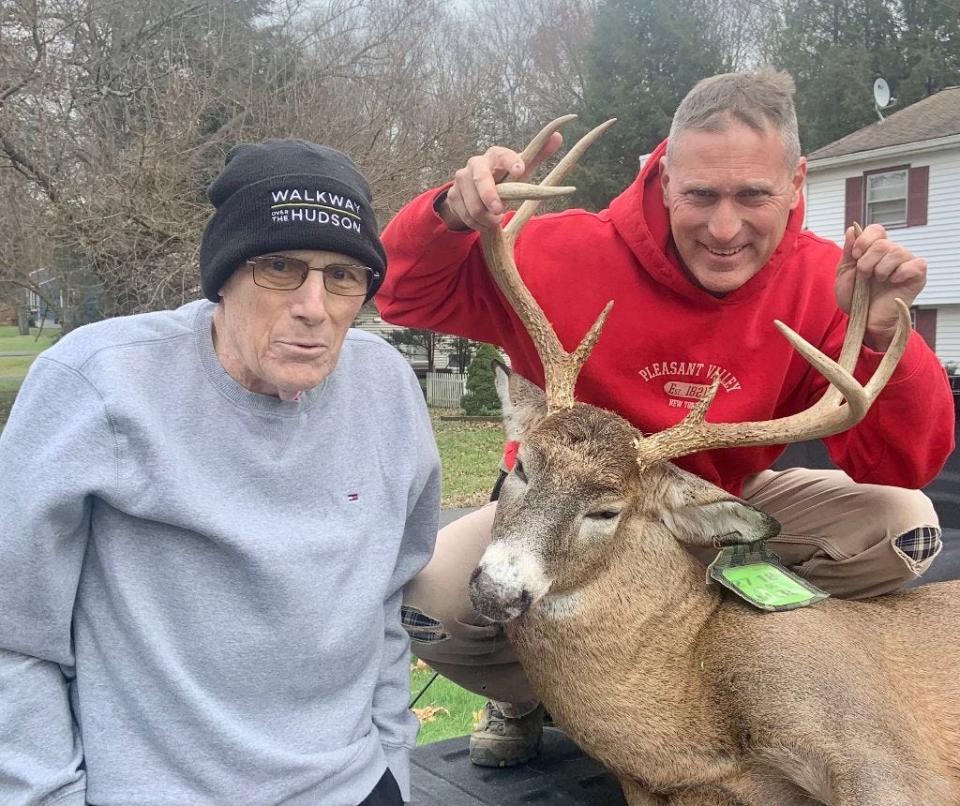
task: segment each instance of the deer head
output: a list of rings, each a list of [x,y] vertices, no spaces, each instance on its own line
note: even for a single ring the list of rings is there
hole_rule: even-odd
[[[847,334],[838,361],[833,361],[779,321],[776,325],[804,358],[831,382],[825,394],[811,409],[767,422],[717,424],[706,422],[706,412],[720,384],[717,378],[707,395],[678,425],[646,437],[616,414],[572,401],[576,376],[589,354],[613,302],[608,304],[579,346],[571,354],[564,351],[543,313],[522,282],[513,259],[512,246],[519,231],[550,184],[556,184],[611,120],[582,139],[540,186],[513,184],[501,196],[527,200],[505,229],[482,234],[481,240],[488,267],[533,339],[544,366],[545,392],[500,365],[495,369],[507,436],[521,442],[516,464],[502,486],[490,545],[470,580],[471,597],[477,610],[495,621],[510,621],[547,595],[565,597],[596,579],[598,570],[629,543],[642,542],[641,556],[662,570],[690,563],[683,546],[719,546],[768,538],[780,531],[775,520],[713,485],[672,465],[668,460],[702,450],[721,447],[779,444],[833,435],[860,421],[891,375],[906,346],[910,325],[908,308],[898,299],[900,316],[894,341],[870,381],[862,385],[851,375],[863,340],[869,302],[869,286],[858,278]],[[550,123],[523,153],[535,153],[544,139],[572,116]],[[551,188],[566,193],[572,188]]]
[[[628,542],[642,540],[651,584],[667,570],[690,563],[683,546],[705,548],[768,538],[780,532],[777,521],[719,488],[665,461],[643,468],[637,461],[636,442],[644,437],[621,416],[583,403],[548,414],[545,392],[499,363],[495,369],[506,434],[521,443],[514,468],[503,483],[493,526],[493,540],[471,578],[471,597],[476,610],[494,621],[510,621],[545,596],[566,597],[594,581],[610,559],[628,550]],[[645,569],[637,567],[640,582]]]

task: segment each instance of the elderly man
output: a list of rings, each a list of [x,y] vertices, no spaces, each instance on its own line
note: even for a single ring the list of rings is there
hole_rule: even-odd
[[[12,804],[270,804],[394,805],[409,799],[408,755],[418,728],[409,708],[409,644],[400,622],[401,590],[431,556],[438,518],[439,463],[421,391],[407,363],[382,340],[348,328],[361,305],[382,283],[387,268],[365,179],[341,152],[298,140],[270,140],[234,148],[207,194],[217,209],[205,229],[201,251],[201,283],[206,299],[171,310],[105,321],[72,332],[36,360],[21,390],[0,443],[0,803]]]
[[[679,421],[718,374],[722,388],[710,411],[711,421],[767,420],[804,409],[823,392],[823,381],[772,327],[779,318],[834,358],[839,354],[856,272],[872,279],[872,309],[857,373],[865,377],[876,367],[893,334],[896,296],[910,304],[925,285],[926,263],[889,239],[883,227],[871,224],[857,237],[849,229],[842,248],[802,229],[806,162],[801,156],[790,76],[768,70],[711,77],[694,87],[676,111],[669,138],[652,153],[634,183],[598,215],[577,209],[533,219],[524,228],[515,249],[519,271],[564,344],[572,350],[608,300],[616,300],[603,334],[579,378],[577,399],[619,412],[645,433],[659,431]],[[857,599],[895,590],[924,572],[941,547],[938,520],[929,500],[916,490],[934,478],[954,445],[951,397],[939,360],[915,332],[891,381],[860,426],[825,441],[841,471],[770,470],[782,447],[757,447],[711,451],[678,460],[678,464],[776,517],[784,527],[771,546],[788,566],[833,594]],[[515,151],[497,146],[471,159],[450,184],[412,200],[383,233],[393,269],[377,300],[384,318],[410,326],[430,328],[502,345],[518,373],[542,384],[542,371],[531,342],[487,274],[475,232],[501,225],[505,211],[495,185],[501,177],[524,178],[561,144],[557,134],[527,166]],[[540,710],[503,634],[473,614],[467,596],[467,579],[489,540],[493,504],[442,531],[435,556],[408,591],[405,610],[416,654],[459,683],[494,700],[471,741],[471,757],[477,764],[505,766],[534,756],[541,740]]]

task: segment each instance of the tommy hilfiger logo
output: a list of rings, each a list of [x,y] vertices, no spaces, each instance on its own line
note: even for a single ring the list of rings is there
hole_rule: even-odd
[[[312,222],[346,229],[360,234],[362,221],[360,205],[344,195],[315,190],[301,189],[284,189],[272,191],[271,218],[274,223]]]
[[[349,501],[355,501],[359,500],[359,494],[355,492],[347,494],[347,497]]]

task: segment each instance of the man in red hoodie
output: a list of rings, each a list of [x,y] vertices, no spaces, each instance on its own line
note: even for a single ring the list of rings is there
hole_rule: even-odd
[[[823,394],[825,382],[776,331],[772,322],[779,318],[831,357],[839,355],[856,272],[872,279],[872,306],[856,373],[861,382],[872,373],[891,341],[896,321],[895,297],[910,305],[925,285],[926,262],[890,240],[882,225],[871,224],[857,237],[848,229],[842,248],[802,228],[806,162],[801,156],[790,76],[767,69],[712,77],[697,84],[678,107],[668,139],[651,154],[633,184],[598,214],[573,209],[529,220],[515,246],[516,262],[524,280],[568,350],[578,343],[609,299],[616,303],[577,384],[576,399],[616,411],[647,434],[677,423],[719,373],[722,388],[710,409],[711,421],[769,420],[805,409]],[[783,446],[718,449],[677,460],[677,464],[778,518],[784,529],[770,545],[792,569],[834,595],[858,599],[895,590],[923,573],[940,550],[940,529],[931,503],[918,489],[935,477],[953,448],[954,417],[949,386],[936,355],[912,332],[902,362],[864,420],[852,430],[824,440],[838,471],[770,470]],[[396,216],[383,234],[391,269],[376,301],[385,320],[498,344],[509,354],[513,370],[542,386],[543,371],[531,341],[487,273],[476,232],[503,224],[504,209],[495,184],[505,178],[523,180],[561,145],[557,133],[527,166],[513,150],[497,146],[469,160],[450,184],[417,197]],[[408,588],[405,614],[415,653],[456,682],[491,699],[470,745],[474,763],[502,766],[530,759],[540,749],[542,713],[502,632],[473,614],[467,594],[468,577],[488,543],[494,503],[441,530],[433,561]]]

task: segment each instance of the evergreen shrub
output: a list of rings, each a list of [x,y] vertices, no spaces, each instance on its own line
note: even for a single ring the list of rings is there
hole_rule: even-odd
[[[500,415],[500,402],[496,391],[492,361],[502,357],[495,347],[489,344],[481,344],[477,350],[469,366],[465,393],[462,399],[461,405],[467,415],[473,416]]]

